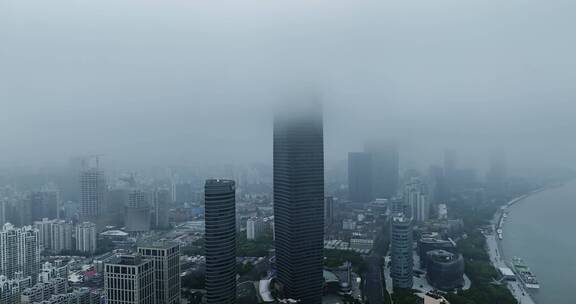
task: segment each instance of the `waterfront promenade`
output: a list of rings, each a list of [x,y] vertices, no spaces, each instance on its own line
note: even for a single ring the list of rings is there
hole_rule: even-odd
[[[499,241],[497,238],[497,234],[493,232],[489,234],[485,234],[487,245],[487,249],[492,263],[495,268],[505,267],[509,267],[504,259],[502,255],[501,248]],[[507,286],[517,300],[519,304],[537,304],[532,298],[520,281],[518,280],[511,282],[507,282]],[[492,224],[495,230],[498,226],[502,214],[506,209],[497,212],[492,221]],[[519,199],[511,201],[515,203],[519,201]],[[529,196],[525,196],[521,198],[523,199]]]

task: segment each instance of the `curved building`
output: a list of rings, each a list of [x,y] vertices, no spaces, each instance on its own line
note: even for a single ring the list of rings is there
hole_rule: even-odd
[[[427,279],[431,285],[440,290],[449,291],[457,288],[461,288],[464,284],[464,261],[462,255],[453,253],[441,249],[437,250],[434,250],[427,252],[427,257],[428,261],[427,268]]]
[[[450,252],[455,253],[456,249],[453,244],[453,243],[447,240],[443,240],[435,238],[425,237],[427,238],[421,238],[418,242],[418,253],[420,261],[420,268],[425,269],[428,262],[427,258],[428,258],[427,254],[429,251],[441,249]]]
[[[402,214],[398,214],[392,218],[391,227],[391,275],[393,283],[393,288],[399,288],[408,289],[412,288],[413,282],[413,259],[412,246],[413,240],[412,236],[413,232],[412,227],[412,220]]]
[[[236,235],[235,186],[234,181],[228,180],[211,179],[206,181],[205,186],[205,244],[206,266],[206,289],[207,293],[206,298],[208,304],[229,304],[236,303],[236,248],[237,244]]]

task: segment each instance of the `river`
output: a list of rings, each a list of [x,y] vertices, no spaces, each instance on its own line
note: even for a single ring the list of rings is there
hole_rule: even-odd
[[[572,181],[562,186],[546,190],[533,195],[517,203],[509,208],[509,214],[504,225],[503,253],[508,262],[514,256],[522,257],[536,275],[540,283],[540,289],[532,293],[535,301],[539,304],[571,304],[576,303],[576,280],[574,276],[576,272],[576,181]]]

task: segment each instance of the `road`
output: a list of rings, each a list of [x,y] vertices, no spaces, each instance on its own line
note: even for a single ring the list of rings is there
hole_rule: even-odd
[[[374,256],[367,257],[366,261],[368,265],[368,270],[366,276],[366,282],[365,289],[366,299],[371,303],[384,303],[384,296],[382,280],[381,271],[381,257],[372,255]]]

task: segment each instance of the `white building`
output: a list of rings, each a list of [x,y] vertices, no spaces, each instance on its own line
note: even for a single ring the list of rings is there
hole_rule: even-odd
[[[439,204],[438,207],[438,219],[443,220],[447,219],[448,217],[448,209],[446,204]]]
[[[76,246],[76,250],[86,253],[94,253],[96,250],[96,224],[89,222],[84,222],[77,225],[75,230]]]
[[[44,218],[40,221],[35,221],[33,224],[34,228],[38,230],[39,232],[39,244],[43,251],[44,250],[49,250],[51,247],[52,241],[51,243],[52,231],[52,225],[54,221],[47,218]]]
[[[247,220],[247,239],[250,240],[256,240],[260,238],[263,234],[265,230],[265,226],[264,222],[262,218],[254,217],[253,217]]]
[[[415,222],[419,223],[425,221],[429,219],[429,205],[425,187],[424,183],[417,178],[413,178],[410,183],[407,184],[404,190],[404,203],[411,214],[406,214],[406,216],[413,218]]]
[[[73,227],[71,223],[61,220],[53,220],[51,231],[52,231],[51,244],[51,251],[57,254],[63,251],[73,250],[73,236],[72,238],[73,231]]]
[[[343,230],[355,230],[356,228],[356,221],[348,219],[344,219],[342,223],[343,226]]]
[[[33,285],[35,283],[40,269],[40,251],[38,231],[30,226],[26,226],[21,228],[16,228],[7,222],[0,233],[0,273],[4,275],[9,279],[16,278],[18,273],[25,277],[31,277]]]

